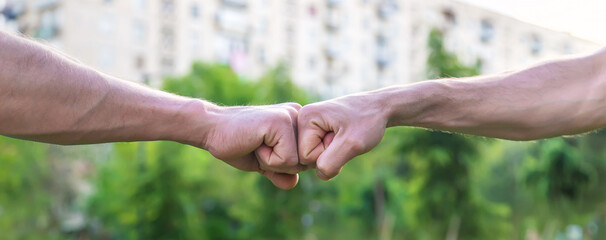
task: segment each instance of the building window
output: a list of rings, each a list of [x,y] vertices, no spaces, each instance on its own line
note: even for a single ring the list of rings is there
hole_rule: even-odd
[[[266,63],[266,54],[264,49],[262,48],[260,48],[257,52],[257,59],[259,63],[264,64]]]
[[[145,58],[143,56],[139,55],[135,58],[135,68],[138,70],[143,70],[145,67]]]
[[[264,18],[258,22],[258,32],[261,34],[266,34],[268,31],[268,20]]]
[[[531,54],[536,56],[537,55],[541,54],[541,53],[543,49],[543,44],[541,39],[538,35],[534,34],[532,36],[531,34],[529,45]]]
[[[173,50],[174,48],[174,32],[172,28],[167,26],[164,26],[161,31],[162,39],[162,45],[164,49],[169,50]]]
[[[137,13],[143,13],[146,9],[146,0],[132,0],[132,6]]]
[[[316,64],[316,59],[313,57],[309,57],[308,62],[308,68],[311,70],[315,70],[317,63]]]
[[[286,29],[286,43],[289,45],[293,45],[294,43],[295,35],[295,31],[292,26],[288,26]]]
[[[250,24],[247,14],[245,12],[232,9],[221,9],[216,12],[216,22],[219,27],[223,30],[231,32],[239,33],[240,34],[244,34],[248,31]]]
[[[163,0],[162,3],[162,11],[165,13],[173,13],[174,11],[174,1],[172,0]]]
[[[105,14],[100,17],[98,24],[98,29],[101,36],[108,38],[112,36],[113,36],[115,28],[116,23],[115,22],[115,16],[111,14]]]
[[[229,62],[230,52],[230,40],[227,36],[221,35],[217,36],[217,38],[215,42],[214,40],[215,45],[213,49],[215,53],[214,52],[215,57],[215,61],[219,62],[224,64]]]
[[[145,21],[141,20],[135,20],[133,23],[133,34],[134,42],[139,45],[144,43],[144,42],[146,38],[146,25]]]
[[[485,19],[481,21],[481,27],[480,40],[484,43],[488,43],[492,41],[494,37],[495,33],[494,27],[492,23],[489,21]]]
[[[200,35],[197,31],[192,29],[191,31],[190,29],[191,34],[190,35],[190,48],[191,54],[195,57],[193,58],[198,58],[201,52],[201,40]]]
[[[366,16],[363,20],[363,23],[362,24],[364,29],[366,30],[370,30],[371,28],[371,20],[367,17]]]
[[[25,9],[24,4],[17,4],[9,2],[4,4],[1,0],[0,3],[0,16],[4,16],[4,18],[8,21],[15,21],[24,13]]]
[[[222,0],[223,3],[227,5],[239,8],[246,8],[248,5],[248,0]]]
[[[165,72],[172,72],[174,65],[174,61],[172,57],[170,57],[164,56],[166,57],[162,57],[161,62],[162,70]]]
[[[200,11],[199,7],[197,3],[192,3],[192,5],[190,9],[191,16],[196,19],[200,17]]]
[[[571,44],[572,43],[566,42],[564,44],[563,42],[562,49],[562,53],[565,54],[570,54],[574,52],[573,48]]]
[[[377,47],[382,48],[386,48],[388,44],[388,40],[387,37],[381,34],[378,34],[376,40]]]
[[[326,12],[326,26],[331,30],[337,30],[340,28],[343,21],[343,19],[347,19],[343,16],[342,16],[341,12],[337,10],[330,10]]]
[[[455,25],[457,20],[454,11],[450,9],[443,9],[442,12],[442,14],[445,20],[449,23]]]
[[[391,0],[380,1],[378,8],[378,15],[383,19],[387,19],[397,12],[398,8],[398,4],[395,1]]]
[[[57,10],[49,10],[51,11],[46,11],[42,14],[41,19],[41,23],[37,33],[36,32],[36,37],[44,39],[52,39],[56,37],[59,33],[59,22],[58,17]]]

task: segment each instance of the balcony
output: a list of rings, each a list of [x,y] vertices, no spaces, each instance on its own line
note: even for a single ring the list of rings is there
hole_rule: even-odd
[[[333,11],[329,11],[327,14],[325,23],[328,30],[336,31],[337,30],[341,27],[342,23],[342,19],[340,14],[337,12]]]
[[[248,5],[248,1],[246,0],[222,0],[222,3],[226,5],[238,8],[246,8]]]
[[[325,56],[326,56],[328,60],[335,60],[339,58],[341,54],[341,50],[335,41],[331,41],[330,44],[329,42],[325,48]]]
[[[217,26],[222,30],[229,32],[240,34],[246,34],[249,27],[246,15],[238,12],[224,9],[217,12],[215,17]]]
[[[36,3],[38,5],[36,5],[39,10],[47,9],[52,8],[59,5],[60,0],[41,0]]]

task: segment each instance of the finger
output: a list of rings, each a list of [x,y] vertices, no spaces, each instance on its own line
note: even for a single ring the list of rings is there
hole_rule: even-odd
[[[271,163],[277,164],[283,160],[278,160],[275,158],[281,158],[274,152],[274,148],[268,146],[264,144],[258,148],[255,152],[256,156],[259,161],[258,164],[261,170],[271,171],[283,173],[294,174],[307,170],[309,168],[306,166],[300,165],[296,162],[293,163],[292,166],[282,165],[271,165]]]
[[[327,148],[332,142],[334,140],[335,134],[334,132],[330,132],[326,134],[323,139],[323,144],[324,148]]]
[[[291,113],[291,117],[293,120],[292,124],[295,137],[295,140],[298,140],[298,111],[302,108],[300,104],[296,103],[291,103],[293,108],[297,109],[293,111],[288,111]],[[311,165],[302,165],[298,160],[298,164],[297,169],[299,172],[308,170],[309,169],[315,168],[315,163]],[[298,154],[298,142],[294,141],[297,146],[297,151],[296,149],[297,154],[297,158],[299,159]]]
[[[288,103],[283,103],[280,105],[287,106],[293,108],[298,111],[299,110],[303,107],[298,103],[292,102],[286,102]]]
[[[255,150],[255,153],[258,160],[260,169],[271,170],[266,168],[268,167],[266,166],[261,167],[261,164],[265,162],[261,159],[270,159],[271,156],[273,152],[273,148],[270,147],[264,144],[263,144]]]
[[[319,178],[323,180],[330,180],[339,174],[343,166],[349,161],[355,157],[366,152],[368,150],[364,145],[363,141],[357,140],[352,138],[348,138],[344,136],[336,136],[331,143],[319,157],[316,163],[316,172]]]
[[[293,128],[292,119],[287,115],[286,118],[278,121],[272,126],[269,133],[265,135],[264,144],[255,151],[259,157],[260,165],[263,170],[268,170],[285,173],[297,173],[301,170],[298,163],[298,159],[297,146],[295,132]]]
[[[297,174],[290,174],[278,173],[270,171],[266,171],[260,170],[259,172],[265,176],[277,187],[284,190],[289,190],[293,188],[297,185],[299,177],[299,175]]]
[[[326,148],[330,143],[334,137],[334,132],[327,131],[321,127],[316,123],[311,121],[306,121],[299,117],[298,132],[298,146],[299,160],[301,164],[306,165],[314,164],[317,160],[321,153],[325,151]]]
[[[280,106],[284,106],[288,107],[286,109],[288,112],[290,116],[292,122],[293,130],[295,134],[295,140],[297,136],[298,112],[302,107],[300,104],[296,103],[282,103],[284,104],[280,104]]]
[[[297,140],[298,132],[298,112],[301,107],[298,103],[292,103],[296,105],[288,110],[289,116],[290,114],[292,126],[295,138],[295,140]]]

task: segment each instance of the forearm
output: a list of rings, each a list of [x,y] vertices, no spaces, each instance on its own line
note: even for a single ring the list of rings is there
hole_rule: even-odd
[[[404,125],[507,139],[526,140],[581,133],[605,126],[606,115],[606,91],[604,69],[604,52],[592,56],[554,61],[536,66],[522,71],[492,76],[469,78],[436,80],[405,86],[394,87],[375,91],[385,106],[389,106],[389,126]]]
[[[202,122],[195,122],[195,117],[204,120],[207,108],[211,104],[197,100],[177,96],[127,82],[102,74],[53,52],[36,43],[5,34],[0,33],[0,88],[0,134],[27,139],[60,144],[80,144],[119,141],[171,140],[194,144],[193,133],[197,130],[202,140],[205,126]]]

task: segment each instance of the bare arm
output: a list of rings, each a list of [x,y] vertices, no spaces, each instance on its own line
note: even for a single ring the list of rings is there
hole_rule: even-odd
[[[286,189],[294,187],[298,179],[296,174],[305,167],[298,165],[295,134],[298,104],[248,107],[220,107],[206,101],[178,96],[149,88],[103,74],[67,58],[31,41],[0,32],[0,134],[25,139],[58,144],[82,144],[127,141],[171,140],[209,150],[214,156],[239,169],[249,171],[257,171],[265,175],[278,186]]]
[[[491,76],[457,79],[447,79],[385,89],[376,92],[390,107],[388,126],[415,126],[492,137],[516,140],[527,140],[582,133],[602,127],[606,124],[606,50],[592,55],[565,59],[555,60],[520,71]]]
[[[62,144],[80,144],[116,141],[163,140],[184,140],[178,131],[177,124],[191,126],[178,121],[187,121],[183,115],[184,109],[197,107],[199,112],[205,113],[207,103],[166,93],[141,86],[105,75],[53,52],[34,42],[0,33],[0,103],[0,133],[25,139]]]
[[[324,179],[329,179],[337,175],[344,164],[351,159],[372,149],[380,142],[386,127],[393,126],[412,126],[514,140],[526,140],[581,133],[606,126],[606,49],[593,55],[552,61],[520,71],[491,76],[484,76],[469,78],[436,80],[407,85],[396,86],[347,96],[306,106],[299,113],[299,155],[303,164],[317,165],[318,175]]]

